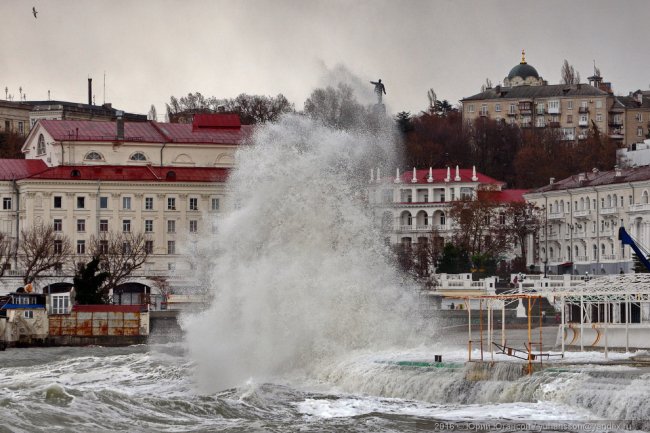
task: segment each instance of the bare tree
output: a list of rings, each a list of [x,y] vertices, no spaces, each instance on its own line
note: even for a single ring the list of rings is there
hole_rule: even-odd
[[[487,78],[486,78],[485,82],[481,87],[481,92],[485,92],[487,89],[491,89],[492,87],[492,83],[491,79]]]
[[[133,272],[143,266],[149,255],[149,250],[147,246],[148,236],[142,233],[120,232],[109,232],[102,235],[91,237],[89,250],[92,257],[99,257],[101,263],[100,267],[109,274],[105,282],[103,289],[107,293],[128,279]]]
[[[21,240],[19,243],[19,261],[25,273],[24,280],[26,284],[32,282],[43,273],[52,269],[61,269],[72,253],[72,245],[68,237],[58,233],[54,229],[53,225],[41,225],[34,225],[31,229],[21,231]]]
[[[561,69],[561,83],[566,84],[580,84],[580,74],[575,70],[573,66],[569,64],[565,58],[563,65]]]
[[[428,111],[429,113],[433,114],[436,104],[437,100],[437,96],[433,88],[430,88],[427,92],[427,96],[429,103]]]
[[[13,243],[9,237],[4,233],[0,232],[0,278],[4,275],[5,270],[8,268],[10,261],[12,257],[13,248]]]
[[[529,236],[536,236],[541,228],[543,223],[542,221],[543,215],[542,211],[533,204],[525,202],[512,202],[507,204],[502,208],[503,222],[511,242],[515,242],[519,244],[521,248],[521,255],[523,263],[527,263],[527,254],[526,243]]]

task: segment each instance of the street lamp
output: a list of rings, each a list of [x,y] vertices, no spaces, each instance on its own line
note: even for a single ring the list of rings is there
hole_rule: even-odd
[[[547,278],[547,264],[548,262],[546,258],[543,262],[544,266],[544,278]]]

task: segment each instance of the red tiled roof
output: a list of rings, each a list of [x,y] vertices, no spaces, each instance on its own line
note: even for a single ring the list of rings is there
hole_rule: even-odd
[[[241,126],[241,121],[239,115],[230,113],[226,114],[214,114],[196,113],[193,118],[192,126],[194,130],[205,128],[232,128],[239,129]]]
[[[432,169],[433,183],[445,183],[444,180],[447,176],[447,168],[443,169]],[[430,184],[427,180],[429,175],[429,169],[416,169],[416,180],[415,184]],[[476,171],[477,183],[490,184],[504,184],[504,183]],[[473,169],[459,169],[459,173],[461,180],[458,182],[472,182]],[[403,183],[412,183],[413,173],[412,169],[400,174],[400,178]],[[450,168],[450,183],[455,182],[455,178],[456,172],[455,168]]]
[[[107,181],[140,181],[163,182],[224,182],[227,178],[229,169],[214,167],[157,167],[147,166],[91,165],[93,166],[83,165],[52,167],[29,178],[34,179],[98,180]]]
[[[182,124],[150,122],[124,122],[124,137],[122,141],[129,142],[158,143],[209,143],[240,144],[252,131],[252,126],[232,127],[214,127],[201,128],[194,130],[192,124]],[[58,120],[41,120],[40,123],[56,141],[68,140],[73,141],[116,141],[117,126],[115,121]],[[228,119],[225,123],[230,124],[235,122]]]
[[[492,200],[500,203],[525,202],[523,195],[529,192],[529,190],[523,189],[506,189],[499,191],[479,191],[479,194],[483,195]]]
[[[127,312],[131,313],[136,312],[146,311],[146,305],[116,305],[108,304],[104,305],[100,304],[95,305],[73,305],[73,311],[80,312]]]
[[[0,159],[0,180],[7,180],[22,179],[43,171],[47,169],[47,165],[40,159],[33,159],[29,160],[23,159]]]

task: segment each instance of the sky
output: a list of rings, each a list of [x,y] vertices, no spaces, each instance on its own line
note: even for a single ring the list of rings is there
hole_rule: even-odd
[[[427,91],[433,87],[438,97],[457,104],[460,99],[478,93],[488,77],[496,86],[520,60],[522,48],[526,50],[526,60],[551,84],[558,83],[564,58],[580,72],[583,81],[592,74],[594,61],[617,95],[650,87],[647,20],[650,15],[650,0],[529,0],[508,1],[486,0],[318,0],[92,0],[0,0],[0,99],[5,99],[5,88],[18,101],[20,86],[28,100],[48,100],[48,89],[52,99],[87,103],[87,79],[92,77],[95,103],[111,102],[116,108],[145,115],[154,104],[161,120],[168,98],[198,91],[207,96],[231,98],[243,93],[274,96],[282,92],[300,111],[314,88],[335,84],[342,78],[351,81],[361,102],[373,102],[371,81],[381,78],[387,89],[384,101],[390,113],[402,111],[417,113],[428,107]],[[39,12],[36,19],[32,14],[32,6]]]

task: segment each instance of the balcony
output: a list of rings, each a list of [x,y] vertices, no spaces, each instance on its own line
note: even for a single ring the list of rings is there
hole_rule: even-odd
[[[576,262],[588,262],[588,256],[577,256],[576,258]]]
[[[411,225],[403,225],[399,226],[399,231],[404,232],[408,232],[413,231],[413,226]]]
[[[556,220],[563,219],[565,216],[564,212],[555,212],[553,213],[549,213],[548,215],[548,219],[551,220]]]
[[[561,111],[559,106],[555,107],[548,107],[547,113],[550,114],[560,114]]]
[[[622,120],[613,119],[608,122],[608,125],[611,127],[622,127],[623,125],[623,124]]]
[[[548,123],[549,127],[554,128],[559,128],[560,126],[560,122],[550,122]]]
[[[578,125],[581,127],[588,127],[589,125],[589,120],[584,120],[580,119],[578,122]]]
[[[428,231],[432,230],[433,225],[417,225],[416,227],[416,231]]]
[[[480,117],[487,117],[488,115],[487,111],[480,111],[479,114]]]
[[[590,214],[591,214],[591,210],[582,210],[578,211],[575,211],[574,214],[574,218],[589,218]]]
[[[647,204],[637,204],[629,205],[629,212],[643,212],[650,211],[650,204],[646,203]]]
[[[610,255],[602,255],[601,258],[603,260],[608,260],[613,261],[617,259],[616,255],[612,254]]]
[[[604,215],[602,216],[609,215],[614,215],[618,214],[618,210],[620,209],[614,207],[610,207],[608,208],[604,208],[600,210],[600,215]]]
[[[511,111],[506,114],[509,116],[515,116],[518,114],[515,112]]]
[[[536,127],[541,128],[542,128],[546,127],[546,123],[543,121],[540,121],[536,122]]]
[[[578,112],[582,114],[589,113],[589,108],[584,106],[580,106],[582,107],[579,107]]]

